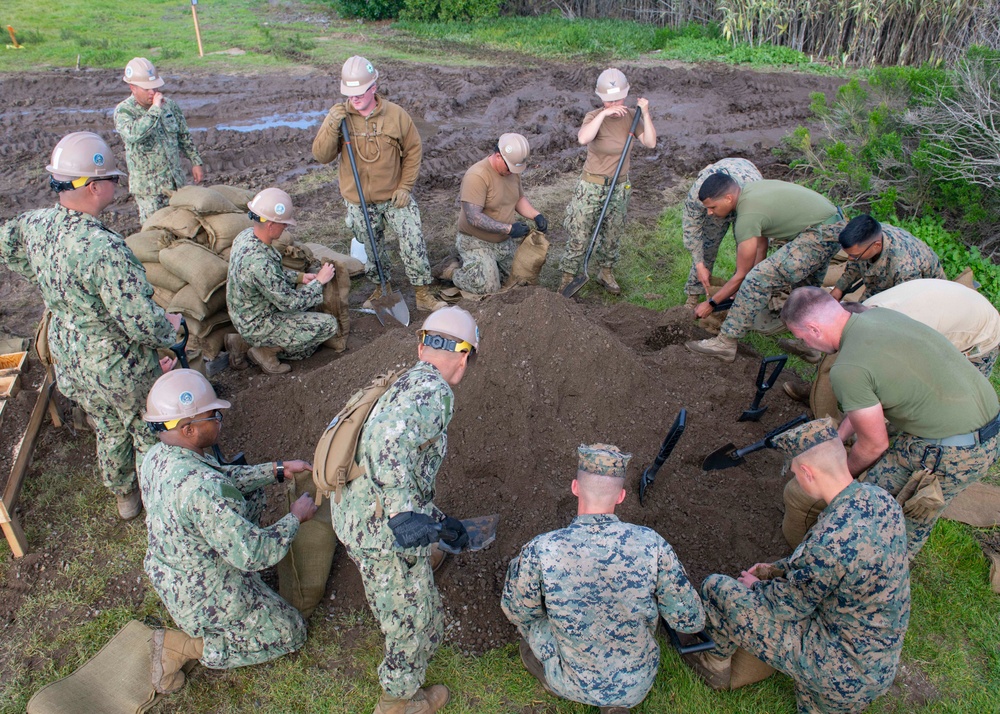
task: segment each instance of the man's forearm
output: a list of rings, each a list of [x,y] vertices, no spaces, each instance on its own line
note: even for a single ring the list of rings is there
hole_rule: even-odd
[[[487,232],[506,235],[510,232],[510,224],[503,223],[488,216],[483,212],[483,207],[467,202],[462,202],[463,210],[467,221],[475,227]]]

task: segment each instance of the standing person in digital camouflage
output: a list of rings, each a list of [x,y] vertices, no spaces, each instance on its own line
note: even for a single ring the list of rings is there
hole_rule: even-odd
[[[692,633],[702,630],[705,615],[702,603],[670,545],[652,529],[620,522],[613,511],[625,498],[624,480],[630,456],[605,443],[578,447],[578,470],[570,488],[578,500],[578,514],[568,527],[535,537],[510,563],[501,601],[502,609],[521,634],[520,653],[525,667],[553,695],[598,707],[603,714],[623,714],[642,702],[653,685],[659,665],[659,647],[655,638],[660,616],[677,631]]]
[[[246,357],[268,374],[288,373],[292,367],[279,361],[278,356],[291,360],[303,359],[314,353],[320,345],[327,343],[331,346],[340,329],[334,315],[307,310],[323,303],[324,287],[334,278],[335,270],[333,263],[325,263],[317,274],[301,273],[283,268],[281,255],[271,244],[281,236],[287,226],[296,226],[291,198],[285,191],[272,187],[259,192],[248,205],[248,214],[254,225],[238,234],[234,240],[229,260],[227,291],[227,305],[230,316],[239,333],[226,336],[225,342],[231,365],[237,369],[246,368]]]
[[[563,274],[559,290],[567,287],[579,271],[624,148],[636,111],[625,106],[624,101],[631,87],[621,70],[610,68],[599,74],[595,90],[604,107],[590,111],[585,116],[577,137],[580,145],[587,146],[587,157],[580,180],[566,211],[564,226],[570,234],[559,266]],[[626,156],[605,215],[593,255],[600,267],[596,280],[610,293],[619,295],[622,290],[612,274],[619,257],[631,187],[629,178],[630,156]],[[635,137],[645,148],[655,148],[657,136],[649,111],[648,99],[641,97],[637,99],[638,109],[642,111],[642,124]]]
[[[847,454],[831,419],[806,423],[775,438],[773,444],[791,458],[791,470],[805,492],[830,504],[791,556],[770,564],[758,563],[742,573],[738,580],[719,574],[708,576],[700,588],[707,615],[706,633],[715,641],[714,649],[683,658],[714,689],[731,689],[731,659],[738,646],[794,679],[798,714],[827,714],[859,712],[891,686],[897,669],[910,614],[910,587],[903,513],[894,499],[879,486],[854,481],[847,467]]]
[[[286,475],[313,469],[307,461],[280,461],[253,466],[220,465],[210,452],[220,436],[223,413],[231,404],[218,398],[208,380],[196,370],[179,369],[160,377],[149,392],[144,418],[157,433],[160,442],[151,449],[141,468],[141,486],[147,509],[148,546],[144,566],[153,587],[180,629],[156,629],[152,639],[152,682],[157,692],[172,693],[184,686],[183,665],[197,658],[208,668],[225,669],[265,662],[302,648],[306,638],[306,626],[300,614],[265,584],[258,572],[276,564],[288,551],[301,523],[311,520],[317,509],[308,493],[291,505],[291,512],[266,529],[257,525],[267,502],[264,486],[283,482]]]
[[[8,222],[0,233],[0,257],[10,268],[37,284],[52,315],[48,336],[60,392],[79,403],[94,422],[98,465],[105,485],[116,495],[120,517],[127,520],[140,514],[142,505],[136,484],[137,461],[155,442],[140,416],[145,395],[159,374],[173,366],[172,360],[158,361],[157,349],[173,345],[180,318],[166,315],[152,300],[152,291],[142,266],[120,235],[106,228],[97,218],[114,199],[115,188],[122,174],[103,138],[90,132],[75,132],[64,137],[56,146],[46,170],[51,174],[50,184],[60,201],[54,208],[29,211]]]
[[[951,499],[985,474],[1000,455],[1000,403],[991,384],[949,340],[934,329],[893,310],[878,308],[853,315],[821,288],[805,287],[794,290],[780,313],[793,335],[814,349],[839,355],[829,374],[835,396],[846,415],[838,429],[843,440],[858,436],[847,461],[851,475],[857,477],[867,470],[866,483],[881,486],[901,502],[905,516],[910,559],[914,558],[930,535],[932,527]],[[899,432],[890,445],[886,420]]]
[[[712,273],[719,248],[729,228],[736,220],[736,210],[724,217],[709,214],[699,197],[699,192],[706,179],[713,173],[725,173],[732,177],[740,188],[750,183],[762,180],[762,175],[755,165],[748,160],[740,158],[725,158],[702,169],[688,193],[683,205],[682,216],[683,244],[692,255],[692,267],[684,288],[687,299],[685,305],[692,308],[697,307],[701,297],[710,291]]]
[[[182,155],[192,163],[192,177],[195,184],[200,184],[205,176],[203,162],[194,144],[181,109],[174,100],[166,98],[160,90],[165,83],[149,60],[136,57],[127,64],[123,81],[130,85],[131,96],[116,106],[114,113],[115,127],[125,145],[126,160],[129,171],[129,190],[138,205],[140,225],[157,210],[169,204],[165,191],[179,188],[187,183],[181,160]]]
[[[432,276],[426,247],[422,232],[420,212],[412,192],[417,179],[422,158],[422,145],[418,130],[407,112],[378,93],[379,73],[365,57],[353,56],[342,67],[341,92],[348,100],[333,105],[315,137],[312,147],[313,158],[326,165],[341,155],[338,177],[340,191],[347,210],[346,221],[356,240],[371,250],[357,187],[348,157],[342,155],[345,146],[340,123],[347,119],[358,174],[386,280],[390,280],[390,262],[384,234],[387,225],[398,236],[401,257],[407,277],[415,290],[417,310],[432,311],[445,306],[431,291]],[[366,274],[371,283],[379,283],[374,260],[369,258]],[[364,306],[370,307],[370,300],[382,296],[379,284]]]
[[[344,485],[340,502],[330,500],[334,530],[361,574],[367,600],[385,636],[385,655],[377,671],[383,691],[374,714],[432,714],[442,708],[451,696],[443,684],[423,688],[427,665],[443,639],[442,605],[432,572],[432,544],[443,538],[442,527],[450,531],[449,545],[460,548],[468,543],[468,535],[460,520],[447,516],[434,504],[436,475],[447,452],[447,429],[453,414],[453,387],[460,383],[479,345],[478,327],[470,314],[458,307],[446,307],[428,316],[419,332],[418,364],[402,375],[376,403],[362,428],[356,458],[365,473]]]

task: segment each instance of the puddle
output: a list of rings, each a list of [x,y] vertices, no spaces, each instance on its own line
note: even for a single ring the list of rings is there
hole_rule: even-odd
[[[247,133],[279,127],[287,127],[299,129],[306,129],[319,125],[327,114],[327,110],[320,111],[300,112],[281,114],[277,114],[256,118],[215,125],[217,130],[227,130]]]

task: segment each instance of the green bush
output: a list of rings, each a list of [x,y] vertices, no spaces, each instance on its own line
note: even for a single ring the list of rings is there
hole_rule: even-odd
[[[433,21],[447,22],[488,18],[495,18],[499,16],[500,0],[404,0],[404,7],[401,14],[403,18],[418,21],[428,22]]]
[[[374,21],[398,18],[406,0],[334,0],[334,4],[339,14],[345,17],[351,17]]]

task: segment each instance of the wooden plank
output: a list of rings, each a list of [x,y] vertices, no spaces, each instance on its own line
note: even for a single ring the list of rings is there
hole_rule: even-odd
[[[20,443],[17,456],[10,473],[2,499],[3,503],[7,509],[13,510],[16,506],[23,479],[30,463],[34,448],[54,387],[54,376],[51,370],[47,370],[37,400],[31,413],[25,433]]]
[[[15,558],[23,558],[27,551],[27,544],[25,535],[16,517],[10,516],[4,503],[0,500],[0,526],[9,544]]]

